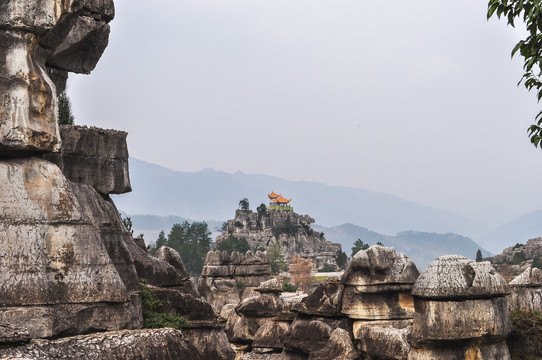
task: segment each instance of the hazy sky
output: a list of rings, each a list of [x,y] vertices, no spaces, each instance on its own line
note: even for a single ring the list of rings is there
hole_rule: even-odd
[[[157,0],[115,0],[116,10],[109,47],[91,76],[71,76],[68,91],[72,100],[77,123],[129,131],[129,152],[134,157],[177,170],[194,171],[209,167],[228,172],[262,173],[294,180],[305,180],[385,192],[410,200],[484,220],[507,219],[541,208],[542,151],[533,148],[525,132],[538,110],[535,95],[516,85],[522,74],[521,59],[510,60],[510,52],[522,34],[497,19],[486,21],[486,1],[459,0],[445,2],[432,0],[404,1],[324,0]]]

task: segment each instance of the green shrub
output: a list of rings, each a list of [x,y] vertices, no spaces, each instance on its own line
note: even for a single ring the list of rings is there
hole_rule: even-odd
[[[285,277],[286,278],[283,278],[282,290],[285,292],[295,292],[297,291],[297,287],[294,285],[289,283],[290,279]]]
[[[336,267],[330,264],[326,263],[327,264],[324,264],[322,268],[316,271],[319,272],[333,272],[337,271]]]
[[[512,358],[515,360],[527,360],[542,359],[542,311],[532,311],[516,309],[511,311],[510,315],[513,325],[513,332],[509,342]]]
[[[142,304],[143,328],[162,328],[166,327],[178,329],[189,326],[190,322],[183,317],[174,315],[175,314],[160,312],[159,310],[163,303],[160,300],[155,298],[151,288],[144,284],[147,282],[141,278],[142,288]]]
[[[511,264],[518,265],[525,261],[526,257],[526,256],[523,250],[519,251],[520,252],[515,253],[511,261]]]

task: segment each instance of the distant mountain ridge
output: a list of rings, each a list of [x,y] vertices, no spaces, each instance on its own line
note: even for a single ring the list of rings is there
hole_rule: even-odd
[[[394,236],[383,235],[362,227],[351,224],[343,224],[343,225],[330,228],[314,225],[313,228],[317,231],[324,232],[325,237],[328,241],[341,243],[344,252],[350,257],[354,241],[359,238],[366,243],[373,245],[380,242],[387,246],[392,246],[398,251],[403,252],[412,259],[419,269],[423,269],[427,267],[431,261],[440,256],[448,254],[453,254],[462,255],[474,259],[478,249],[482,250],[483,256],[489,256],[490,254],[470,238],[451,233],[444,234],[410,231],[403,231]]]
[[[445,233],[451,232],[465,234],[476,232],[477,225],[474,221],[454,213],[425,206],[387,194],[358,189],[325,185],[312,182],[286,180],[266,175],[249,175],[238,172],[231,174],[210,169],[194,172],[175,171],[139,160],[130,157],[130,172],[133,192],[113,197],[118,208],[130,214],[177,215],[196,220],[214,219],[222,221],[230,218],[240,199],[248,198],[252,208],[268,201],[266,194],[274,191],[292,199],[292,204],[298,213],[307,214],[316,219],[316,223],[328,226],[347,223],[360,224],[382,234],[394,234],[406,230]]]

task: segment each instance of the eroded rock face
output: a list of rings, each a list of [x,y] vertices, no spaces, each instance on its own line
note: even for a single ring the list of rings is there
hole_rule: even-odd
[[[518,309],[523,310],[536,310],[540,311],[542,308],[542,271],[539,269],[530,267],[524,271],[524,272],[509,283],[511,290],[511,294],[507,297],[508,301],[508,306],[510,310]]]
[[[59,150],[60,140],[56,118],[57,108],[56,103],[57,87],[63,90],[68,72],[88,73],[93,70],[108,42],[109,28],[108,23],[114,16],[113,0],[85,0],[81,1],[69,0],[5,0],[0,3],[0,61],[3,65],[0,69],[0,155],[13,154],[18,151],[27,152],[47,152]],[[58,83],[55,85],[47,70],[52,68],[53,77]]]
[[[62,170],[65,176],[71,181],[92,186],[95,190],[104,195],[125,193],[131,191],[128,163],[129,158],[126,140],[127,132],[112,130],[106,130],[94,127],[78,126],[60,126],[60,133],[62,140],[62,156],[52,154],[47,156],[48,160],[55,162]]]
[[[303,299],[297,304],[293,308],[294,311],[306,315],[335,317],[341,316],[342,301],[344,290],[344,285],[339,282],[338,279],[331,279],[320,285],[308,296]]]
[[[251,249],[257,249],[262,246],[266,248],[273,243],[279,243],[286,258],[290,259],[295,256],[312,259],[311,260],[318,270],[325,264],[336,265],[336,256],[342,245],[332,243],[326,240],[323,233],[316,232],[309,226],[316,221],[308,215],[301,215],[289,210],[268,210],[266,214],[262,216],[249,210],[236,210],[235,218],[226,222],[224,233],[217,237],[216,242],[218,243],[232,235],[238,238],[244,238],[248,243]]]
[[[359,359],[359,352],[355,348],[353,344],[349,332],[341,328],[337,328],[332,333],[326,346],[320,350],[310,353],[309,360],[324,360],[333,359],[350,360]]]
[[[65,179],[57,166],[39,158],[23,158],[0,162],[0,206],[4,210],[0,217],[0,265],[2,280],[0,291],[1,319],[12,324],[20,324],[30,317],[39,313],[43,318],[39,325],[32,321],[25,323],[32,338],[55,336],[59,332],[54,316],[58,315],[61,304],[76,313],[97,307],[106,303],[112,304],[111,311],[118,314],[114,318],[119,319],[130,318],[126,312],[131,299],[101,240],[100,235],[74,193],[74,186]],[[70,333],[69,329],[87,328],[83,319],[66,319],[61,330]],[[105,324],[94,323],[98,328],[108,328],[113,325],[104,318]],[[125,322],[117,324],[121,327],[131,326]],[[94,322],[97,318],[89,318],[89,322]]]
[[[452,255],[438,258],[421,274],[414,286],[412,293],[414,297],[416,314],[408,338],[411,347],[408,359],[424,359],[469,357],[476,356],[480,359],[510,359],[505,340],[511,332],[511,324],[505,296],[510,291],[504,279],[494,271],[488,262],[477,262],[460,256]]]
[[[34,340],[29,344],[17,347],[0,349],[0,357],[12,359],[78,359],[101,360],[115,360],[119,359],[132,360],[137,360],[202,359],[210,359],[201,355],[197,350],[180,331],[171,329],[147,329],[143,330],[126,330],[77,336],[53,340]]]
[[[200,293],[211,305],[218,314],[224,305],[231,303],[239,304],[240,300],[239,293],[241,288],[249,289],[258,287],[263,282],[270,279],[271,275],[271,269],[267,253],[258,251],[255,253],[248,251],[244,255],[234,251],[230,256],[226,252],[212,251],[207,254],[201,277],[198,282],[198,289]]]

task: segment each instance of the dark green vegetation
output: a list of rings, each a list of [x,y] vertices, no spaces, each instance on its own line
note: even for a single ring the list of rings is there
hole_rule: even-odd
[[[247,198],[243,198],[239,203],[239,206],[241,210],[246,211],[250,210],[249,202]]]
[[[542,258],[539,256],[535,256],[533,259],[531,266],[531,267],[540,269],[541,271],[542,269]]]
[[[489,20],[495,13],[498,18],[504,17],[510,26],[515,26],[515,21],[518,20],[525,23],[528,35],[524,40],[520,40],[512,50],[512,57],[518,52],[523,57],[524,61],[523,69],[524,73],[520,81],[529,91],[535,90],[539,102],[542,97],[542,20],[542,8],[540,5],[540,0],[490,0],[488,4],[488,11],[487,16]],[[542,148],[542,110],[535,117],[536,123],[529,127],[528,132],[532,144],[536,147]]]
[[[268,250],[267,248],[271,269],[271,274],[276,275],[283,271],[286,271],[288,268],[280,243],[276,242],[269,245]]]
[[[161,328],[168,327],[178,329],[189,326],[190,324],[188,320],[182,317],[170,313],[160,312],[162,304],[160,300],[155,298],[153,293],[149,286],[145,285],[142,278],[142,304],[143,328]]]
[[[342,270],[346,269],[346,266],[348,262],[348,258],[345,252],[341,251],[339,251],[336,257],[336,259],[337,265],[340,270]]]
[[[272,227],[272,232],[275,237],[277,237],[283,234],[286,235],[292,235],[296,234],[298,230],[296,225],[292,224],[289,214],[286,219],[283,223],[277,224]]]
[[[225,251],[229,254],[235,251],[245,254],[251,248],[245,238],[238,238],[230,234],[227,238],[217,243],[215,249],[219,251]]]
[[[317,272],[322,272],[320,273],[327,272],[333,272],[337,271],[337,268],[335,266],[325,263],[322,268],[317,270]]]
[[[174,249],[179,253],[187,270],[191,276],[199,277],[201,273],[206,255],[210,249],[212,240],[210,236],[211,235],[206,222],[191,222],[186,221],[181,224],[174,224],[166,238],[163,230],[160,234],[154,246],[150,248],[151,254],[155,254],[160,247],[165,245]]]
[[[283,278],[282,290],[285,292],[295,292],[297,291],[297,287],[294,285],[290,283],[290,279],[286,277]]]
[[[352,257],[358,252],[362,250],[367,250],[370,246],[369,244],[364,242],[359,238],[354,242],[354,246],[352,248],[352,252],[351,257]]]
[[[542,311],[529,311],[516,309],[516,310],[511,311],[510,315],[513,323],[513,332],[508,341],[512,359],[515,360],[529,360],[542,359]]]
[[[480,249],[478,249],[476,255],[476,262],[481,262],[483,258],[482,254]]]
[[[74,116],[72,112],[70,99],[65,91],[58,95],[57,100],[58,112],[57,116],[57,120],[59,125],[74,125]]]

